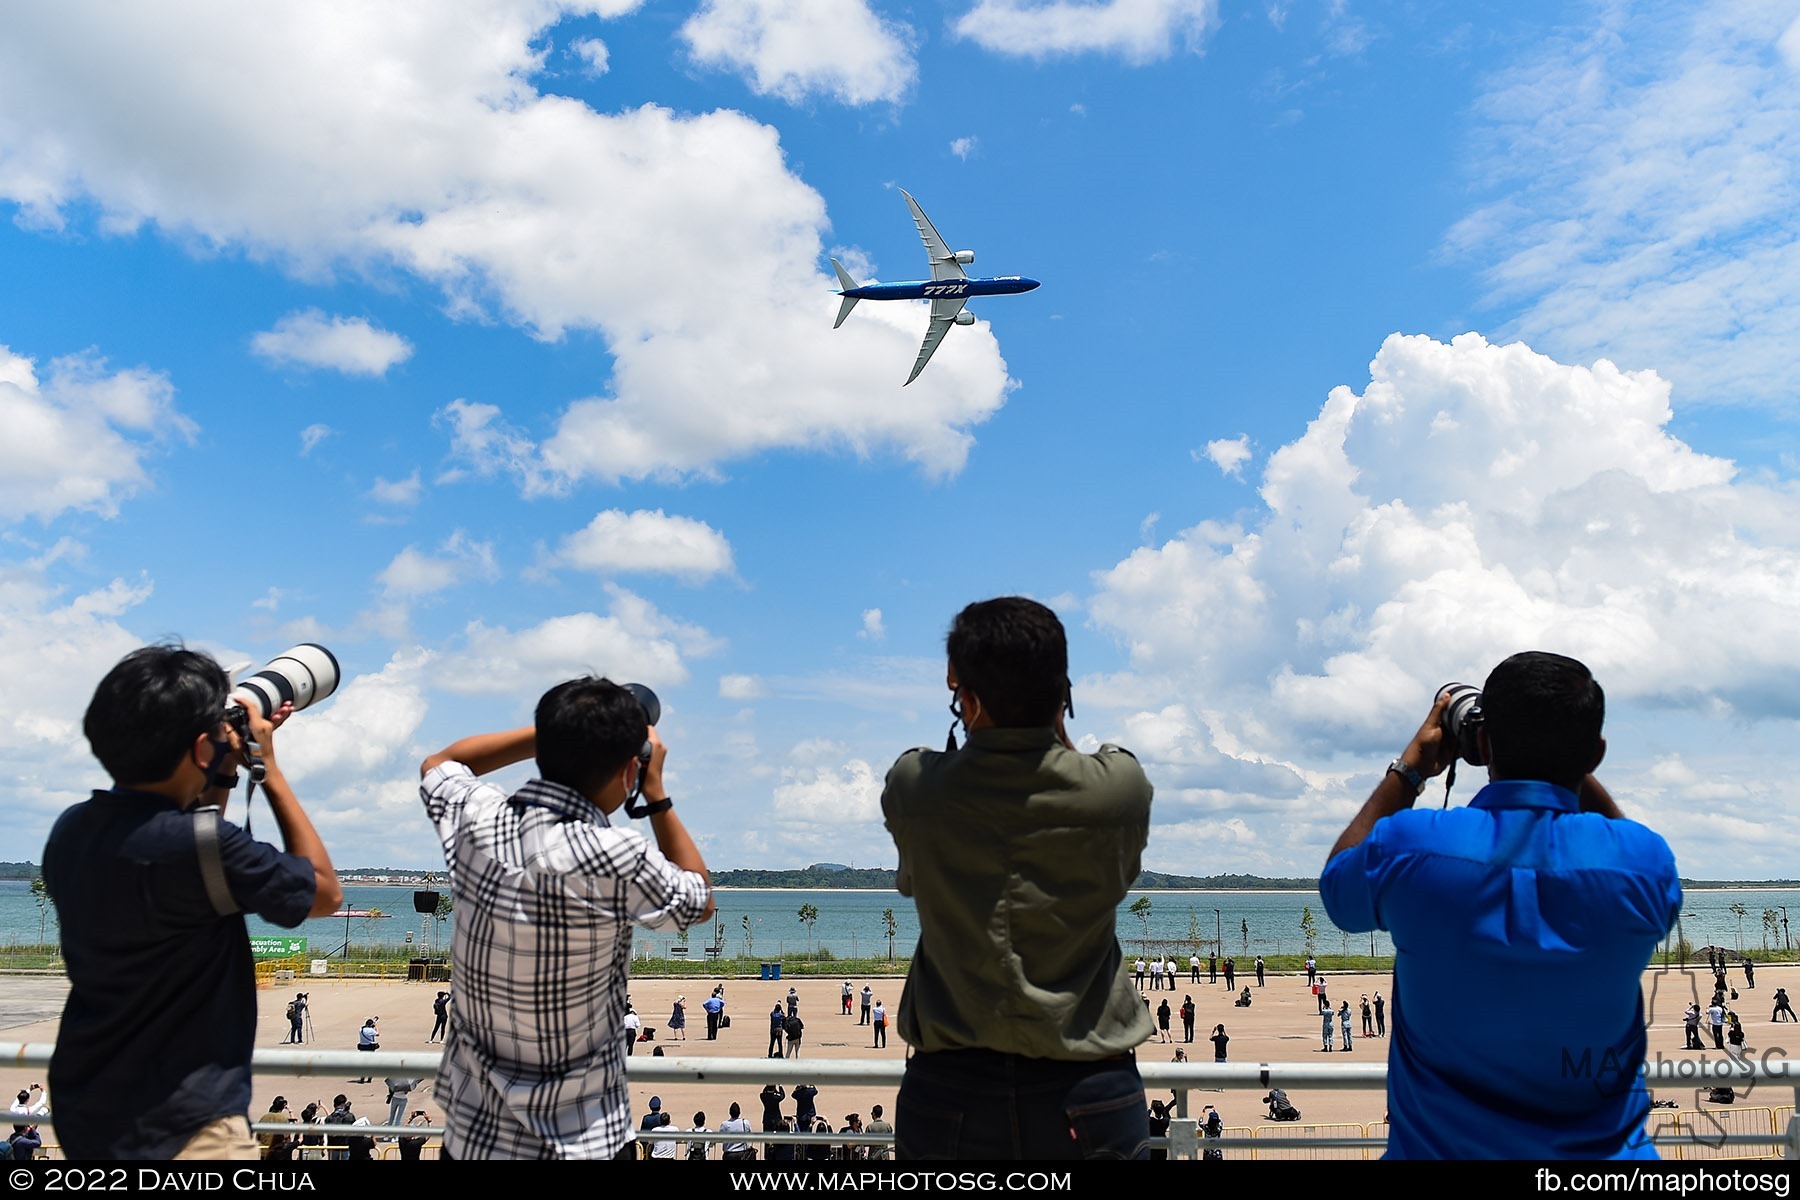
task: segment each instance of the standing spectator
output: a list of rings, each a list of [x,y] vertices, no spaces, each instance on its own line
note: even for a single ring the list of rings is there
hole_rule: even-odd
[[[786,997],[786,1003],[787,1015],[791,1017],[798,1017],[799,999],[796,987],[790,987]]]
[[[761,1128],[763,1132],[778,1132],[784,1129],[781,1105],[786,1098],[786,1090],[778,1084],[770,1083],[765,1085],[759,1095],[763,1108]]]
[[[735,1102],[730,1104],[728,1119],[720,1124],[718,1132],[722,1134],[732,1134],[731,1138],[721,1143],[721,1158],[726,1161],[747,1161],[755,1159],[755,1152],[747,1140],[751,1129],[748,1119],[742,1116],[740,1105]]]
[[[42,1145],[38,1124],[15,1124],[8,1140],[9,1151],[7,1157],[14,1161],[33,1161]]]
[[[1139,873],[1149,825],[1151,787],[1135,757],[1114,745],[1086,755],[1076,750],[1062,720],[1071,707],[1066,633],[1054,613],[1034,601],[1012,596],[969,605],[956,617],[947,640],[946,684],[969,744],[961,749],[908,751],[889,770],[882,797],[883,814],[898,851],[897,888],[915,899],[921,932],[900,1006],[901,1035],[912,1050],[896,1103],[900,1158],[1145,1157],[1145,1097],[1132,1052],[1153,1032],[1122,970],[1115,915]]]
[[[1180,1010],[1180,1014],[1184,1030],[1184,1042],[1191,1044],[1194,1040],[1194,1031],[1196,1016],[1196,1008],[1191,995],[1184,995],[1183,1003]]]
[[[292,1159],[294,1140],[291,1134],[272,1132],[263,1132],[256,1135],[262,1149],[262,1156],[265,1161],[286,1162]],[[295,1118],[288,1108],[288,1102],[284,1096],[279,1095],[274,1098],[268,1111],[259,1120],[259,1124],[293,1123]]]
[[[1217,982],[1217,956],[1215,952],[1209,951],[1207,963],[1208,965],[1208,980],[1209,984]]]
[[[1210,1039],[1214,1047],[1214,1062],[1226,1062],[1229,1039],[1224,1025],[1221,1023],[1216,1025]]]
[[[1168,1043],[1172,1042],[1170,1028],[1172,1017],[1172,1011],[1168,999],[1164,998],[1156,1010],[1159,1038],[1159,1042]]]
[[[1146,964],[1144,958],[1140,957],[1134,961],[1134,972],[1137,989],[1141,992],[1145,988]]]
[[[770,1041],[767,1058],[782,1058],[785,1033],[786,1014],[781,1003],[777,1001],[771,1011],[769,1019],[770,1025]]]
[[[1386,1003],[1378,990],[1374,995],[1373,1006],[1376,1025],[1376,1036],[1381,1037],[1386,1037]]]
[[[803,1130],[810,1130],[818,1116],[816,1101],[818,1089],[810,1084],[804,1083],[796,1086],[791,1095],[795,1105],[795,1117],[796,1125]]]
[[[869,985],[865,984],[860,993],[860,1015],[859,1024],[866,1025],[871,1024],[871,1015],[872,989]]]
[[[1222,1116],[1214,1106],[1206,1105],[1203,1109],[1203,1119],[1201,1125],[1202,1135],[1209,1141],[1222,1138],[1223,1126]],[[1209,1148],[1203,1152],[1203,1161],[1222,1161],[1223,1157],[1221,1150]]]
[[[446,1034],[450,1001],[450,992],[446,990],[439,990],[433,1004],[434,1024],[427,1042],[441,1042]]]
[[[784,1018],[784,1029],[786,1044],[786,1055],[790,1058],[796,1058],[800,1056],[803,1037],[804,1023],[796,1012]]]
[[[1255,957],[1255,970],[1257,985],[1260,988],[1265,985],[1265,964],[1262,956],[1260,954]]]
[[[1712,1033],[1714,1048],[1723,1050],[1725,1046],[1724,1038],[1725,1010],[1722,1003],[1715,997],[1712,1003],[1707,1010],[1707,1016]]]
[[[887,1013],[881,1000],[877,999],[874,1006],[873,1015],[873,1048],[885,1048],[887,1033]]]
[[[60,815],[43,850],[42,876],[59,918],[69,990],[47,1078],[56,1102],[55,1138],[70,1159],[259,1158],[261,1146],[248,1130],[258,998],[245,912],[287,929],[336,910],[343,896],[330,857],[277,762],[275,729],[293,709],[285,704],[268,720],[252,702],[241,725],[227,720],[230,679],[211,657],[178,647],[150,645],[126,656],[102,679],[84,716],[82,731],[113,784]],[[271,808],[284,850],[258,841],[222,817],[239,769],[251,761],[251,744],[261,748],[261,797]],[[205,829],[217,832],[217,852],[199,850]]]
[[[405,1134],[398,1139],[398,1147],[401,1160],[414,1162],[421,1161],[422,1152],[428,1140],[428,1134]],[[407,1127],[428,1127],[431,1122],[426,1110],[414,1110],[406,1120]]]
[[[1754,990],[1754,965],[1752,960],[1747,957],[1742,957],[1741,963],[1745,978],[1745,986],[1746,990]]]
[[[1772,1022],[1800,1020],[1791,1006],[1789,998],[1785,988],[1777,988],[1773,995],[1774,1007],[1771,1018]]]
[[[1166,1139],[1172,1117],[1165,1101],[1158,1099],[1151,1102],[1147,1119],[1149,1137],[1153,1139]],[[1150,1147],[1149,1158],[1153,1160],[1165,1160],[1169,1157],[1166,1145]]]
[[[1333,1029],[1334,1013],[1327,1007],[1322,1013],[1322,1036],[1323,1050],[1329,1052],[1333,1050]]]
[[[1150,966],[1150,990],[1161,990],[1164,974],[1164,966],[1161,955],[1151,957]]]
[[[1352,1048],[1352,1015],[1347,999],[1341,1003],[1338,1015],[1340,1025],[1341,1045],[1342,1051],[1349,1052]]]
[[[27,1089],[21,1089],[9,1109],[9,1114],[13,1116],[46,1116],[50,1113],[42,1085],[33,1082]]]
[[[849,980],[845,980],[842,985],[841,991],[842,1015],[851,1015],[852,1010],[853,988]]]
[[[685,995],[679,995],[674,1001],[671,1014],[668,1023],[668,1029],[673,1040],[685,1040]]]
[[[420,1084],[420,1078],[391,1076],[384,1080],[387,1089],[389,1108],[386,1124],[390,1126],[401,1126],[405,1117],[411,1092]]]
[[[284,1040],[284,1044],[303,1044],[303,1028],[307,1007],[307,994],[299,993],[286,1007],[285,1014],[289,1022],[288,1036]]]
[[[662,1137],[651,1142],[648,1158],[652,1160],[675,1160],[677,1143],[672,1137]],[[673,1126],[671,1114],[664,1112],[660,1114],[658,1131],[664,1133],[685,1132]]]
[[[1374,1036],[1373,1017],[1373,1009],[1368,995],[1363,993],[1360,1003],[1361,1028],[1362,1036],[1366,1038]]]
[[[1603,692],[1586,666],[1562,655],[1530,651],[1496,665],[1479,694],[1479,721],[1461,703],[1470,695],[1444,688],[1416,732],[1332,847],[1320,884],[1328,919],[1345,932],[1389,929],[1396,946],[1396,1038],[1388,1059],[1389,1158],[1655,1158],[1646,1130],[1650,1100],[1641,1072],[1647,1045],[1641,972],[1680,914],[1681,888],[1673,854],[1660,835],[1626,818],[1593,773],[1605,755]],[[1414,808],[1427,779],[1446,770],[1464,750],[1487,767],[1488,784],[1458,808]],[[1526,980],[1547,980],[1576,1002],[1557,1006],[1554,1036],[1546,1036],[1541,1006],[1492,1004]],[[1561,1069],[1572,1049],[1600,1065],[1592,1075]],[[1445,729],[1454,698],[1456,737]]]
[[[1305,961],[1305,969],[1307,977],[1308,987],[1315,985],[1317,976],[1315,959],[1309,954]]]
[[[325,1116],[322,1123],[336,1125],[353,1126],[356,1120],[350,1101],[345,1094],[339,1094],[334,1097],[332,1112]],[[346,1135],[335,1132],[328,1135],[325,1144],[330,1159],[340,1161],[348,1160],[351,1156],[351,1139]]]
[[[1200,982],[1200,962],[1197,953],[1190,954],[1190,983],[1197,984]]]
[[[877,1104],[871,1108],[871,1119],[865,1131],[871,1134],[883,1134],[891,1136],[894,1132],[893,1126],[883,1118],[883,1106]],[[868,1158],[872,1160],[888,1160],[891,1154],[891,1145],[883,1144],[870,1147]]]
[[[1225,989],[1229,992],[1235,989],[1235,959],[1227,956],[1223,965],[1223,971],[1225,979]]]
[[[631,1152],[630,1098],[619,1021],[625,1007],[633,927],[684,930],[705,920],[715,910],[705,862],[664,787],[667,748],[650,722],[644,698],[609,681],[589,677],[560,683],[539,699],[533,726],[463,738],[422,763],[421,797],[449,861],[455,908],[456,1001],[436,1092],[445,1106],[445,1151],[454,1158],[614,1158]],[[511,795],[480,778],[535,755],[538,774]],[[651,836],[612,823],[619,810],[646,818]]]
[[[634,1055],[635,1046],[640,1038],[642,1026],[641,1018],[635,1011],[634,1006],[627,1001],[621,1020],[621,1026],[624,1042],[624,1051],[627,1056]]]
[[[709,1156],[709,1142],[703,1139],[688,1141],[686,1157],[689,1161],[705,1161]],[[697,1111],[693,1118],[693,1125],[689,1132],[699,1134],[708,1132],[706,1125],[706,1115],[704,1111]]]
[[[720,1019],[725,1007],[720,987],[716,986],[713,992],[702,1006],[706,1016],[707,1028],[706,1040],[717,1040]]]

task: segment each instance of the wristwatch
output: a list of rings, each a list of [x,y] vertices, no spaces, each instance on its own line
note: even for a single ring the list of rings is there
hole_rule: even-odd
[[[1387,773],[1399,775],[1411,788],[1414,798],[1422,794],[1426,786],[1426,779],[1414,768],[1400,758],[1396,758],[1387,767]]]

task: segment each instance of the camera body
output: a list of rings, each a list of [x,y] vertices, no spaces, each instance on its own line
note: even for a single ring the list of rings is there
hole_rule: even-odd
[[[1437,692],[1438,699],[1448,698],[1448,703],[1441,717],[1440,724],[1446,736],[1456,748],[1458,757],[1472,766],[1486,766],[1486,758],[1482,753],[1477,734],[1486,721],[1481,707],[1481,690],[1475,686],[1458,682],[1444,684]]]

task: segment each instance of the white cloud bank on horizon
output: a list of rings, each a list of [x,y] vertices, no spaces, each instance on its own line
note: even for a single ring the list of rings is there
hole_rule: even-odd
[[[610,380],[571,404],[549,430],[528,430],[527,488],[560,489],[575,481],[715,474],[719,463],[775,447],[900,456],[936,477],[961,469],[976,426],[999,409],[1011,384],[990,327],[980,321],[947,344],[901,405],[870,383],[870,363],[892,362],[896,392],[926,324],[923,303],[878,306],[831,332],[836,301],[818,265],[827,218],[821,196],[788,169],[776,130],[731,110],[682,115],[651,103],[606,114],[532,86],[560,20],[596,7],[565,0],[471,2],[453,23],[431,11],[322,0],[256,12],[219,0],[156,11],[75,0],[55,6],[0,6],[0,196],[19,204],[22,223],[57,230],[93,205],[102,234],[130,234],[147,227],[181,244],[238,251],[306,278],[399,268],[441,289],[453,316],[504,320],[543,340],[574,330],[598,332],[614,359]]]
[[[1198,53],[1217,20],[1217,0],[978,0],[969,11],[954,22],[954,32],[993,53],[1042,59],[1085,53],[1111,54],[1133,65],[1167,58],[1178,48]]]
[[[1774,864],[1800,856],[1800,838],[1769,818],[1763,780],[1786,773],[1777,751],[1792,738],[1746,734],[1745,721],[1793,728],[1800,701],[1800,495],[1791,484],[1741,479],[1730,461],[1700,454],[1668,433],[1670,387],[1653,373],[1561,365],[1521,344],[1496,346],[1468,333],[1448,343],[1397,334],[1384,342],[1362,395],[1337,387],[1302,436],[1274,452],[1263,469],[1259,505],[1234,522],[1204,521],[1097,574],[1091,619],[1127,642],[1142,692],[1161,707],[1128,718],[1161,785],[1159,808],[1180,818],[1152,840],[1163,863],[1187,841],[1202,856],[1221,817],[1246,817],[1238,861],[1281,865],[1318,858],[1390,756],[1416,728],[1437,686],[1455,678],[1479,683],[1495,661],[1522,648],[1556,649],[1587,661],[1609,694],[1614,790],[1633,813],[1675,825],[1687,804],[1703,801],[1719,821],[1694,824],[1688,849],[1712,862],[1711,875],[1784,874]],[[1716,837],[1729,817],[1764,822],[1754,856]],[[1705,799],[1667,763],[1706,761]],[[1471,771],[1457,787],[1464,801],[1480,783]]]
[[[901,101],[917,79],[917,65],[911,50],[912,30],[900,23],[884,20],[862,0],[704,0],[699,10],[682,25],[679,36],[685,41],[696,64],[740,73],[755,92],[797,104],[819,95],[850,105]]]
[[[250,341],[253,353],[275,365],[292,365],[315,369],[332,369],[351,376],[378,377],[411,357],[414,348],[405,338],[372,325],[364,318],[329,317],[317,308],[290,313],[279,319],[272,329],[255,333]]]
[[[1519,64],[1497,75],[1476,104],[1476,182],[1496,193],[1451,230],[1446,246],[1456,257],[1482,264],[1494,307],[1516,315],[1502,330],[1565,360],[1605,356],[1631,368],[1653,368],[1674,384],[1685,403],[1763,404],[1793,411],[1800,382],[1800,208],[1800,23],[1792,4],[1736,0],[1710,5],[1650,4],[1590,9],[1597,17],[1542,40]]]

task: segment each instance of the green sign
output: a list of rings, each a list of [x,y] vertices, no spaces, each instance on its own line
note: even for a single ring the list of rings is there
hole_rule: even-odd
[[[253,955],[260,958],[277,958],[307,954],[308,941],[307,937],[270,937],[252,936],[249,940]]]

